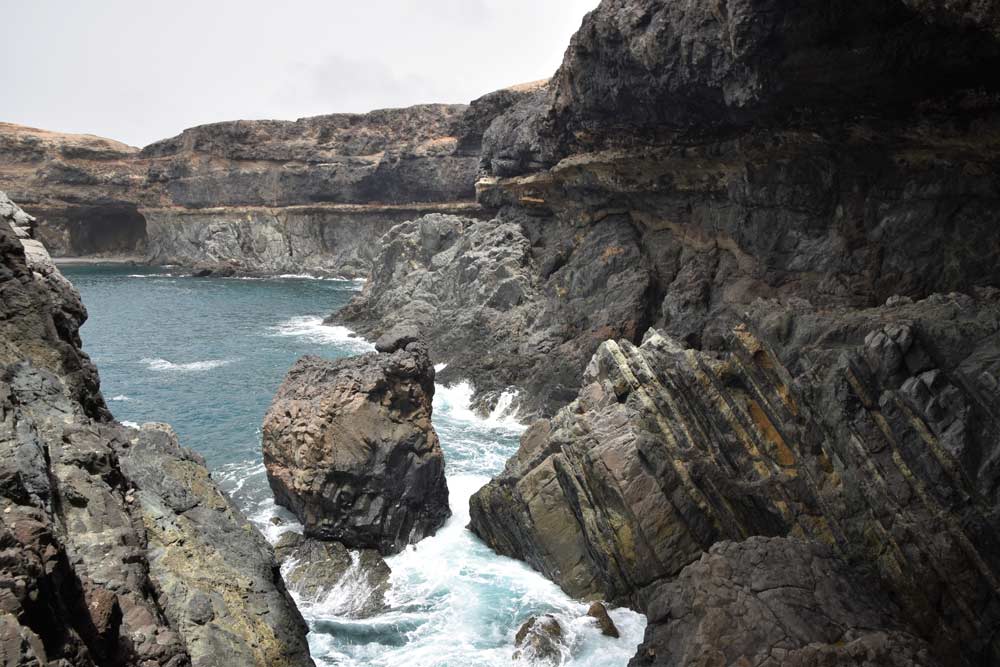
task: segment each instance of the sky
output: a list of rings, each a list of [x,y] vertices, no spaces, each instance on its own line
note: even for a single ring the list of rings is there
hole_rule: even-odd
[[[141,146],[175,135],[190,126],[224,120],[269,118],[289,119],[335,112],[357,112],[429,102],[465,103],[492,90],[552,76],[584,15],[599,3],[593,0],[0,0],[4,29],[0,44],[0,120],[56,131],[94,134]]]

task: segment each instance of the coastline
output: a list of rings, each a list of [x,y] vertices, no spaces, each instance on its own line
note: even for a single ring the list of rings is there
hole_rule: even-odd
[[[76,257],[72,256],[62,257],[53,257],[52,260],[56,265],[84,265],[107,264],[122,264],[126,265],[131,264],[146,264],[145,258],[141,256],[131,256],[125,255],[123,256],[93,257]]]

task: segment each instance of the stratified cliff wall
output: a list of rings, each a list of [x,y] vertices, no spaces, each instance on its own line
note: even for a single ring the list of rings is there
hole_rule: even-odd
[[[583,369],[601,341],[619,337],[637,342],[652,325],[698,348],[719,348],[734,318],[755,298],[804,298],[816,305],[873,306],[895,294],[923,297],[935,292],[996,284],[1000,276],[996,219],[1000,209],[1000,66],[1000,45],[983,9],[965,15],[959,2],[924,12],[925,3],[777,2],[684,2],[631,1],[605,2],[585,19],[552,83],[524,97],[494,121],[484,135],[478,196],[526,247],[518,269],[507,276],[518,284],[513,305],[490,306],[491,291],[475,304],[484,314],[458,331],[445,331],[444,322],[463,321],[452,297],[434,286],[414,293],[426,305],[411,317],[447,343],[439,352],[450,373],[468,375],[489,392],[511,385],[522,387],[525,413],[551,414],[575,395]],[[398,316],[388,270],[374,274],[370,292],[339,317],[359,330],[379,333]],[[461,244],[457,255],[443,247],[418,260],[409,287],[447,271],[461,274],[466,258]],[[462,356],[485,332],[492,344],[486,354]],[[388,252],[377,267],[399,257]],[[477,264],[490,259],[477,248]]]
[[[524,98],[495,120],[484,135],[478,200],[501,211],[492,223],[426,217],[391,231],[366,290],[337,319],[375,334],[402,318],[447,341],[436,352],[452,377],[467,375],[486,391],[519,385],[525,412],[552,416],[533,424],[504,472],[472,498],[472,529],[497,551],[527,561],[574,595],[626,602],[646,611],[652,622],[633,664],[992,664],[1000,660],[996,634],[1000,604],[997,377],[1000,267],[1000,54],[996,2],[831,2],[606,0],[584,20],[551,84]]]
[[[127,255],[159,263],[264,272],[316,271],[351,276],[366,276],[378,238],[395,224],[431,211],[486,217],[474,196],[482,135],[494,117],[535,88],[529,86],[494,92],[468,105],[425,105],[360,114],[339,114],[289,121],[239,121],[200,126],[141,150],[89,135],[67,135],[0,123],[0,186],[30,206],[39,220],[35,232],[56,255]]]
[[[1,662],[13,665],[106,665],[213,666],[222,664],[312,666],[305,637],[308,628],[286,590],[269,545],[214,484],[200,456],[182,447],[170,427],[154,423],[131,429],[113,421],[100,392],[97,371],[81,348],[78,331],[87,314],[74,287],[59,273],[42,244],[28,236],[32,219],[0,192],[0,445],[0,590]]]

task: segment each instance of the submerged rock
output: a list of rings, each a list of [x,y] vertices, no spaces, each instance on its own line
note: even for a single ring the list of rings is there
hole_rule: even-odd
[[[263,449],[268,478],[278,503],[290,509],[301,520],[307,536],[336,541],[352,548],[374,548],[385,554],[394,553],[436,531],[450,515],[443,454],[431,422],[434,370],[424,344],[404,337],[382,347],[394,351],[332,361],[305,356],[292,367],[278,391],[265,418],[263,428]]]
[[[353,618],[366,618],[386,611],[385,595],[389,589],[390,568],[376,550],[368,549],[353,552],[340,543],[312,539],[293,532],[285,532],[275,546],[276,557],[281,565],[289,588],[308,602],[328,601],[324,608],[338,615]]]
[[[563,651],[565,642],[562,627],[556,618],[550,615],[544,615],[540,617],[531,616],[519,629],[515,636],[515,645],[517,649],[513,655],[514,660],[531,665],[561,665],[565,659]]]
[[[595,619],[599,626],[603,635],[615,638],[619,638],[620,634],[616,626],[610,616],[607,609],[603,603],[599,602],[593,602],[588,609],[587,615]]]

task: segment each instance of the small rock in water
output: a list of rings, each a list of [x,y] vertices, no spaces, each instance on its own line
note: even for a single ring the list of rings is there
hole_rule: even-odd
[[[515,636],[515,645],[517,649],[513,655],[513,660],[522,660],[529,664],[561,665],[563,660],[563,629],[556,618],[547,614],[540,617],[532,616],[522,625]]]
[[[308,600],[319,600],[336,587],[345,584],[350,593],[339,613],[350,618],[367,618],[387,610],[384,597],[389,588],[390,569],[377,551],[370,549],[360,550],[355,557],[342,543],[315,540],[293,532],[283,533],[274,548],[276,558],[281,565],[294,560],[294,567],[284,575],[289,588]],[[345,577],[353,578],[345,582]]]
[[[273,516],[270,520],[270,524],[277,526],[282,525],[284,522],[282,518],[278,516]]]
[[[597,620],[599,626],[603,635],[608,637],[619,638],[620,634],[609,614],[606,607],[603,603],[595,601],[590,606],[588,610],[587,615]]]

